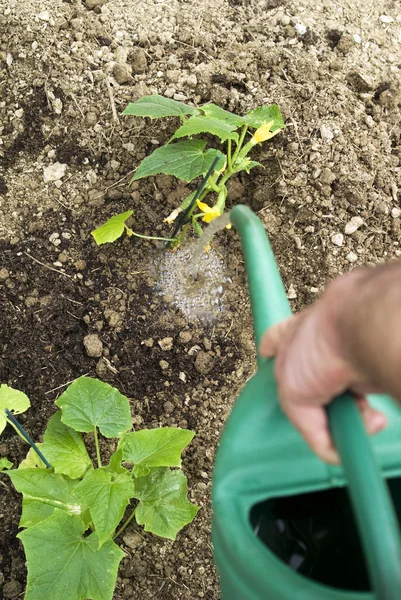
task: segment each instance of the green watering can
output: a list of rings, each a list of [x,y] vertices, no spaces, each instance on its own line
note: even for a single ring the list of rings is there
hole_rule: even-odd
[[[237,400],[223,432],[215,463],[213,490],[213,522],[212,533],[216,563],[220,574],[223,600],[401,600],[401,541],[399,523],[401,516],[401,410],[390,397],[382,395],[370,396],[371,404],[386,415],[389,424],[385,431],[369,440],[352,397],[346,394],[335,399],[328,408],[330,426],[342,463],[341,467],[328,465],[317,458],[280,409],[273,370],[274,361],[258,357],[258,369]],[[265,329],[291,315],[291,311],[270,245],[261,220],[246,206],[237,206],[230,213],[231,221],[241,235],[250,292],[257,348]]]

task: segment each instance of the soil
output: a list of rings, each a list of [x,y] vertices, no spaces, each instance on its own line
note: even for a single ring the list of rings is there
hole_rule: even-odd
[[[135,544],[120,540],[127,555],[122,562],[114,599],[219,599],[219,586],[212,560],[210,488],[214,453],[224,421],[242,385],[255,368],[250,317],[241,250],[236,232],[222,231],[213,244],[234,283],[226,291],[225,308],[212,323],[189,319],[156,291],[158,243],[125,239],[98,249],[89,233],[113,214],[134,208],[133,229],[145,235],[169,235],[163,220],[177,202],[177,184],[171,177],[156,177],[129,187],[130,173],[150,151],[167,140],[177,124],[173,120],[153,121],[120,116],[126,104],[146,94],[157,93],[195,104],[211,101],[240,114],[262,104],[278,102],[287,124],[286,130],[254,153],[263,166],[232,182],[228,206],[240,201],[250,205],[262,219],[269,234],[295,311],[314,300],[330,279],[356,266],[400,258],[401,123],[401,11],[396,0],[301,0],[222,0],[190,1],[68,0],[0,0],[0,381],[26,392],[33,407],[19,419],[34,439],[39,440],[54,409],[54,401],[69,382],[84,373],[108,381],[131,399],[134,428],[173,425],[192,428],[197,434],[183,461],[192,500],[202,505],[197,519],[173,543],[155,538],[133,525],[127,533],[140,535]],[[26,577],[23,549],[16,537],[21,499],[2,476],[0,503],[0,582],[3,598],[15,598],[23,593]],[[8,427],[1,438],[0,454],[19,464],[27,449]],[[91,333],[101,341],[102,357],[92,357],[84,338]],[[45,182],[44,169],[56,163],[64,164],[56,181]],[[172,344],[157,343],[171,337]]]

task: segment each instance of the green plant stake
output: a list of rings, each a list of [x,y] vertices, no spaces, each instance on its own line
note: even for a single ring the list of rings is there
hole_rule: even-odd
[[[16,490],[23,495],[20,525],[24,530],[17,536],[22,540],[27,559],[28,579],[25,600],[52,600],[69,596],[67,600],[112,600],[119,564],[124,554],[115,541],[134,517],[145,530],[161,537],[174,540],[179,530],[192,521],[199,509],[187,500],[187,480],[181,469],[181,453],[194,437],[193,432],[176,428],[147,429],[133,432],[129,402],[117,389],[96,379],[81,377],[72,383],[55,403],[60,409],[50,418],[40,449],[41,456],[47,455],[53,468],[45,468],[45,464],[30,450],[18,469],[11,469],[12,464],[6,459],[0,459],[0,470],[5,470]],[[101,455],[100,434],[105,438],[118,438],[118,447],[107,462]],[[91,460],[82,433],[93,433],[96,449],[96,467]],[[128,509],[128,517],[121,523]]]

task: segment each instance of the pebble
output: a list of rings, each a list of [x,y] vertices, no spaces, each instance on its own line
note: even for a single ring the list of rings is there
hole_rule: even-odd
[[[347,254],[346,258],[348,262],[353,263],[357,261],[358,259],[358,255],[352,251]]]
[[[307,31],[307,27],[303,24],[302,23],[298,23],[295,25],[295,29],[300,36],[301,36],[305,35]]]
[[[344,239],[344,235],[341,233],[333,233],[331,236],[331,242],[335,245],[340,247],[343,245]]]
[[[173,345],[173,338],[171,337],[167,337],[158,341],[158,344],[163,351],[167,351],[172,349]]]
[[[327,185],[331,185],[336,178],[336,176],[328,167],[324,167],[326,168],[323,168],[321,173],[319,177],[319,181],[322,183]]]
[[[167,370],[169,367],[169,363],[163,359],[159,361],[159,366],[160,366],[162,370]]]
[[[187,331],[181,331],[179,334],[179,338],[180,342],[184,343],[188,343],[192,339],[192,335],[191,332]]]
[[[209,354],[203,351],[199,351],[197,354],[196,359],[194,364],[195,368],[199,373],[203,374],[207,374],[213,369],[215,362],[214,358]]]
[[[85,5],[89,10],[93,10],[94,8],[99,7],[103,4],[103,0],[85,0]]]
[[[147,347],[152,348],[154,344],[154,342],[153,338],[149,338],[141,342],[141,344],[146,346]]]
[[[401,209],[398,207],[394,207],[393,209],[392,207],[391,213],[394,218],[396,218],[400,217],[401,213]]]
[[[48,22],[50,19],[50,15],[48,11],[43,11],[39,13],[38,16],[39,19],[45,22]]]
[[[346,235],[350,235],[354,233],[364,224],[364,220],[359,216],[355,216],[351,218],[351,219],[345,226],[345,233]]]
[[[143,538],[137,533],[126,533],[123,537],[124,542],[130,549],[134,550],[136,549],[143,544]]]
[[[132,79],[131,75],[131,71],[128,65],[121,64],[117,63],[115,63],[112,70],[113,76],[117,83],[122,85],[123,84],[128,83]]]
[[[381,22],[387,24],[394,22],[394,18],[390,16],[384,14],[379,17]]]
[[[44,168],[43,173],[44,182],[47,183],[59,180],[66,174],[67,164],[56,162]]]
[[[334,134],[332,130],[327,126],[326,125],[322,125],[320,128],[320,134],[323,141],[328,142],[332,141],[333,137],[334,139]]]
[[[164,410],[166,414],[171,414],[174,410],[174,404],[170,401],[166,401],[164,404]]]
[[[297,293],[293,284],[291,283],[288,290],[287,294],[287,298],[290,299],[296,299],[297,297]]]
[[[9,271],[5,268],[1,268],[0,271],[0,279],[1,281],[5,281],[9,276]]]
[[[74,266],[77,271],[84,271],[87,265],[85,260],[81,259],[78,260],[74,262]]]
[[[103,348],[103,344],[98,335],[94,334],[89,334],[84,337],[84,341],[83,341],[86,353],[90,357],[96,358],[100,358],[102,354]]]
[[[187,379],[186,374],[184,372],[180,372],[179,375],[179,379],[184,383],[186,383]]]
[[[133,50],[132,55],[131,62],[132,72],[135,74],[140,74],[146,72],[148,66],[146,54],[142,48],[138,47]]]

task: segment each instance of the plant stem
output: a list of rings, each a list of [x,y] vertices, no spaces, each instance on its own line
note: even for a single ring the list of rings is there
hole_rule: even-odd
[[[98,468],[101,468],[102,466],[100,453],[99,442],[98,437],[97,428],[95,425],[94,430],[94,435],[96,450],[97,460],[98,464]]]
[[[176,238],[166,238],[162,237],[148,236],[136,233],[125,225],[125,226],[128,236],[133,236],[144,239],[156,240],[167,241],[172,241],[172,242],[176,241]]]
[[[132,520],[134,518],[136,507],[135,507],[130,515],[127,519],[114,535],[113,538],[113,540],[117,539],[129,524]]]
[[[227,163],[228,171],[229,173],[232,169],[232,140],[230,139],[228,139],[227,146]]]
[[[234,165],[239,152],[240,152],[248,127],[248,125],[244,125],[241,134],[232,159],[232,165]]]

